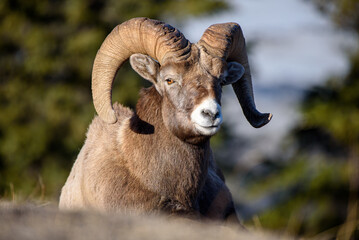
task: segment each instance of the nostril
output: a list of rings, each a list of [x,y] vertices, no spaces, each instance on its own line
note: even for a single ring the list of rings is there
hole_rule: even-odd
[[[207,117],[208,115],[208,111],[206,110],[202,110],[201,113],[202,116]]]
[[[216,111],[214,112],[208,109],[203,109],[201,112],[202,116],[207,118],[214,119],[218,118],[220,116],[220,112],[218,111]]]
[[[213,115],[211,111],[207,109],[203,109],[201,112],[202,116],[205,117],[213,117]]]

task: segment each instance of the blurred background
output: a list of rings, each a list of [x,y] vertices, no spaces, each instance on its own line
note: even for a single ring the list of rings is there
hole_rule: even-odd
[[[353,0],[226,0],[145,0],[141,1],[123,0],[53,0],[49,1],[1,0],[0,5],[0,200],[19,202],[27,201],[44,202],[56,202],[73,163],[84,141],[87,128],[95,114],[92,103],[90,85],[92,65],[96,52],[107,34],[118,24],[133,17],[143,16],[162,20],[180,29],[190,41],[197,42],[205,29],[213,23],[235,21],[242,26],[248,45],[257,107],[263,112],[273,112],[274,118],[268,125],[260,129],[254,129],[245,120],[233,92],[230,87],[224,89],[223,110],[225,125],[211,141],[217,161],[225,173],[228,184],[233,194],[238,212],[246,226],[273,230],[297,236],[331,239],[358,239],[359,141],[359,0]],[[140,87],[149,85],[125,64],[118,74],[113,91],[113,99],[134,108]]]

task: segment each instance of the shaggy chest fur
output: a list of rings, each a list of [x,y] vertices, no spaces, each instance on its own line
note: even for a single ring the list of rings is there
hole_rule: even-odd
[[[137,113],[130,118],[124,121],[118,133],[118,137],[120,152],[127,154],[121,156],[123,163],[134,178],[146,189],[159,195],[164,199],[178,201],[191,208],[196,208],[196,199],[203,186],[207,174],[210,156],[209,141],[206,141],[198,145],[189,144],[182,141],[170,133],[164,125],[162,121],[162,115],[160,109],[161,99],[153,88],[143,92],[140,100],[137,106]]]
[[[208,140],[196,145],[182,141],[170,133],[161,121],[161,112],[158,107],[160,100],[154,89],[144,90],[137,106],[137,115],[131,110],[118,104],[113,105],[118,119],[116,124],[106,124],[97,116],[90,125],[85,143],[62,190],[60,204],[61,209],[91,208],[107,212],[119,211],[148,213],[162,211],[172,214],[180,214],[196,216],[205,216],[216,219],[224,219],[230,213],[234,213],[231,195],[224,183],[223,175],[214,163]],[[152,112],[153,114],[142,115],[147,111]]]
[[[158,210],[173,211],[188,213],[198,211],[198,198],[206,181],[211,153],[208,140],[198,145],[190,144],[182,141],[170,133],[161,121],[160,98],[154,89],[151,88],[143,92],[137,106],[137,114],[119,105],[114,106],[119,119],[115,126],[106,124],[96,118],[89,128],[88,139],[85,144],[83,156],[96,156],[96,158],[77,159],[83,166],[83,196],[92,196],[83,200],[90,205],[97,206],[99,201],[104,209],[132,209],[148,211]],[[96,136],[98,140],[105,139],[108,144],[101,146],[91,140]]]

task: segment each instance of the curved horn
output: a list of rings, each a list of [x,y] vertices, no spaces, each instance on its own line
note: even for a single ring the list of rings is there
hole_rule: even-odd
[[[145,18],[134,18],[115,27],[112,31],[106,38],[98,51],[94,62],[92,74],[92,92],[94,105],[97,112],[101,119],[108,123],[115,123],[117,119],[112,106],[112,84],[117,71],[126,60],[134,53],[140,53],[148,55],[161,63],[168,57],[184,57],[190,52],[191,44],[183,35],[183,34],[173,27],[162,22]]]
[[[245,40],[240,26],[236,23],[225,23],[223,24],[215,24],[211,26],[204,32],[198,44],[205,48],[206,52],[212,56],[216,57],[228,62],[235,61],[243,65],[245,72],[241,79],[231,85],[233,88],[241,106],[244,114],[249,123],[256,128],[262,127],[270,121],[273,115],[269,113],[260,113],[256,108],[254,99],[251,76],[246,49]]]

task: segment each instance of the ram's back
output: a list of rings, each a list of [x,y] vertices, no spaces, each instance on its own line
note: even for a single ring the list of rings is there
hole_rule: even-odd
[[[118,121],[114,124],[108,124],[104,122],[96,115],[89,127],[86,140],[73,166],[69,176],[65,184],[62,189],[59,205],[59,209],[78,209],[87,208],[104,209],[105,197],[107,195],[105,192],[108,185],[110,171],[114,171],[121,164],[120,140],[119,138],[121,129],[125,124],[134,114],[132,110],[115,102],[114,107]]]

